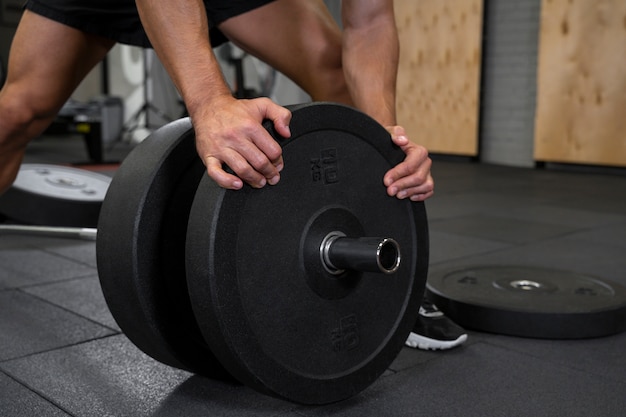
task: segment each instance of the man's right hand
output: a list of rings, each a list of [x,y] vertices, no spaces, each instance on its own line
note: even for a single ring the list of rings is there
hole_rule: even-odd
[[[280,172],[284,165],[281,148],[262,125],[263,121],[268,120],[273,122],[276,132],[286,138],[290,137],[289,123],[291,119],[290,111],[266,98],[248,99],[236,99],[231,96],[219,96],[196,111],[192,116],[196,137],[196,147],[199,155],[206,167],[208,175],[221,187],[234,190],[242,188],[244,182],[255,188],[263,188],[266,184],[275,185],[280,179]],[[235,175],[229,173],[224,170],[223,164],[227,165]]]

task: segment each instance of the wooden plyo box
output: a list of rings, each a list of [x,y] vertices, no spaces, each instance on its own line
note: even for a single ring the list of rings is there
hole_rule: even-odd
[[[626,166],[626,3],[622,0],[544,0],[542,4],[537,102],[535,129],[535,159],[539,161],[616,166]]]
[[[397,85],[397,116],[399,124],[405,127],[411,140],[426,147],[430,152],[474,156],[478,153],[478,130],[482,29],[483,0],[396,0],[394,4],[400,42],[400,60]]]

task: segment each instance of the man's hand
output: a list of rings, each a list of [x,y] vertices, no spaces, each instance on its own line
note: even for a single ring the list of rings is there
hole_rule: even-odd
[[[393,142],[403,150],[406,155],[405,160],[387,172],[384,177],[383,181],[389,195],[402,199],[408,198],[413,201],[423,201],[430,197],[434,194],[434,182],[430,172],[431,165],[432,163],[425,148],[414,143],[409,140],[403,127],[399,126],[391,126],[386,128],[391,135]]]
[[[241,189],[244,181],[254,188],[263,188],[266,184],[275,185],[280,179],[280,172],[283,168],[282,150],[279,144],[273,139],[262,125],[263,121],[267,119],[272,121],[277,132],[284,137],[290,137],[289,123],[291,119],[291,112],[266,98],[246,100],[238,100],[230,96],[222,96],[211,101],[210,105],[203,106],[200,112],[191,116],[196,134],[196,147],[199,155],[206,166],[208,175],[221,187],[229,189]],[[223,164],[228,165],[235,175],[224,171]]]

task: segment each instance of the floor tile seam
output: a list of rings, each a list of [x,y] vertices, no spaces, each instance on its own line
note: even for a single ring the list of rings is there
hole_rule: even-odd
[[[546,237],[522,241],[514,241],[495,238],[491,237],[487,238],[484,236],[480,236],[472,234],[464,234],[447,231],[438,231],[438,233],[445,233],[458,236],[479,239],[496,243],[507,245],[509,249],[512,247],[520,247],[520,248],[534,245],[540,243],[545,243],[553,240],[557,240],[569,237],[574,235],[591,231],[598,229],[595,227],[590,227],[588,228],[584,228],[569,230]],[[507,248],[499,248],[494,251],[498,251]]]
[[[601,226],[600,227],[596,226],[585,227],[580,229],[572,230],[548,237],[535,240],[536,241],[520,244],[527,246],[532,244],[541,243],[545,243],[549,242],[553,240],[557,240],[570,238],[580,234],[588,233],[596,231],[600,228],[604,228],[610,226],[610,225]]]
[[[618,218],[594,225],[586,226],[583,231],[590,231],[610,228],[613,227],[621,227],[626,229],[626,216],[620,216]],[[603,213],[594,213],[599,216],[603,216]]]
[[[429,219],[429,225],[432,229],[436,229],[438,223],[444,224],[447,222],[472,217],[494,218],[508,221],[534,223],[540,225],[545,225],[561,227],[574,228],[578,230],[596,229],[616,225],[623,224],[626,220],[624,213],[614,213],[613,218],[600,223],[587,225],[582,227],[576,227],[570,223],[549,221],[532,217],[525,217],[520,215],[514,216],[481,210],[482,211],[475,211],[465,212],[459,215],[451,215],[439,217],[434,217]],[[597,217],[606,214],[587,210],[580,210],[580,211]],[[563,208],[555,205],[543,205],[543,207],[556,209]]]
[[[57,252],[49,249],[49,247],[29,242],[24,243],[20,243],[19,248],[14,248],[17,249],[32,250],[45,253],[64,260],[68,260],[72,262],[82,266],[86,266],[95,269],[97,268],[94,265]],[[67,238],[62,240],[76,241],[82,239],[76,238]],[[12,236],[23,236],[18,234],[13,233]],[[59,240],[63,238],[51,238]],[[95,245],[95,241],[91,244]],[[9,236],[9,233],[5,234]],[[0,236],[2,235],[0,232]]]
[[[2,269],[10,274],[10,277],[15,277],[18,279],[25,275],[30,276],[34,276],[31,274],[25,274],[24,271],[17,270],[9,264],[2,265]],[[58,280],[46,281],[50,283],[55,282],[59,282],[63,281],[67,279],[72,279],[76,278],[87,277],[91,275],[97,274],[97,269],[92,266],[88,267],[93,270],[89,272],[84,272],[83,274],[71,276],[70,278],[63,278]],[[74,262],[75,265],[80,265],[81,267],[85,267],[85,265],[77,264],[79,263]],[[38,285],[39,283],[34,284],[28,284],[31,285]]]
[[[622,385],[623,385],[626,390],[626,379],[612,378],[604,374],[595,372],[579,367],[569,365],[566,363],[555,361],[540,355],[529,354],[528,351],[517,349],[505,344],[501,344],[492,339],[480,339],[468,346],[474,346],[482,344],[500,349],[531,358],[542,362],[543,363],[557,368],[563,370],[571,371],[589,376],[597,377],[610,384],[616,383]],[[460,347],[462,348],[467,347],[467,344]],[[430,360],[422,363],[430,363]]]
[[[460,261],[469,260],[473,259],[477,257],[489,256],[495,254],[499,252],[510,250],[519,246],[509,243],[507,245],[494,249],[482,251],[477,253],[473,253],[459,256],[439,261],[434,261],[429,263],[429,267],[437,267],[442,266],[446,264],[459,262]],[[502,243],[501,241],[497,243]]]
[[[599,215],[609,215],[617,217],[624,217],[624,212],[623,210],[624,204],[620,203],[616,203],[608,198],[604,199],[599,202],[596,202],[596,208],[589,208],[586,204],[582,207],[575,206],[574,197],[570,196],[563,196],[557,200],[553,200],[549,205],[551,207],[557,208],[561,207],[569,209],[575,208],[578,210],[596,214]]]
[[[57,346],[52,348],[45,349],[35,352],[33,352],[23,355],[0,360],[0,371],[3,371],[5,373],[9,373],[5,365],[15,362],[24,360],[41,355],[52,353],[66,349],[75,347],[104,340],[108,338],[120,336],[119,332],[105,335],[89,338],[72,343],[65,344],[61,346]]]
[[[120,333],[118,330],[107,325],[94,320],[88,317],[82,315],[68,308],[61,305],[55,303],[49,300],[38,295],[26,292],[21,289],[23,288],[16,288],[15,291],[19,292],[25,295],[34,299],[45,303],[53,307],[61,310],[74,316],[103,328],[116,334]]]
[[[65,260],[70,261],[78,265],[85,266],[95,270],[97,270],[97,267],[92,264],[73,258],[73,257],[62,254],[49,249],[48,247],[38,247],[39,250],[48,254],[59,258]]]
[[[513,246],[518,245],[523,243],[507,241],[490,237],[480,236],[472,234],[460,233],[452,231],[436,230],[432,230],[429,232],[434,233],[445,234],[456,237],[467,238],[479,240],[485,242],[495,243],[499,245]]]
[[[45,395],[45,393],[35,388],[30,386],[27,382],[3,370],[0,365],[0,373],[1,373],[10,379],[38,397],[65,413],[69,416],[73,417],[77,417],[77,416],[65,408],[59,403],[52,398]]]
[[[581,164],[562,162],[546,162],[547,165],[536,172],[554,173],[560,175],[570,175],[578,177],[591,178],[591,177],[616,179],[621,181],[626,178],[626,170],[625,166],[607,165]]]
[[[598,373],[573,365],[568,365],[567,363],[555,361],[540,355],[535,354],[531,354],[526,351],[512,347],[508,345],[498,343],[498,342],[493,340],[482,340],[481,343],[516,353],[531,358],[561,369],[572,371],[583,374],[600,378],[604,380],[608,383],[618,383],[626,388],[626,377],[623,379],[607,377],[607,374]]]
[[[16,286],[14,287],[10,287],[10,289],[26,289],[50,285],[60,284],[76,280],[87,279],[97,277],[97,273],[95,270],[94,272],[90,272],[84,274],[61,278],[48,281],[40,282],[36,282],[23,285]]]
[[[478,239],[499,244],[503,244],[513,246],[526,245],[532,242],[540,241],[552,238],[556,235],[551,236],[547,238],[542,238],[523,241],[514,241],[510,239],[500,238],[495,237],[491,236],[478,235],[473,233],[462,233],[449,230],[441,230],[431,229],[432,232],[443,233],[459,237],[467,238]],[[560,234],[556,236],[562,236]]]
[[[471,237],[499,244],[504,246],[493,249],[446,259],[441,261],[431,262],[429,266],[438,266],[461,261],[478,257],[490,256],[498,253],[513,250],[528,248],[540,243],[548,243],[551,241],[555,241],[574,236],[577,234],[594,230],[596,228],[590,228],[587,230],[580,230],[565,232],[558,235],[526,242],[515,243],[513,242],[507,242],[494,239],[486,239],[483,237],[455,234],[450,232],[437,232],[464,237]]]
[[[51,281],[33,283],[21,286],[15,288],[26,289],[56,285],[67,283],[71,283],[74,281],[79,281],[89,279],[98,279],[97,270],[86,275],[74,276],[67,278],[62,278],[57,280]]]
[[[6,264],[2,265],[2,270],[7,272],[9,275],[9,279],[12,279],[16,277],[18,279],[22,276],[24,275],[23,271],[15,270],[17,269],[13,268],[11,264]],[[10,287],[13,288],[15,287]]]
[[[626,222],[626,216],[616,213],[611,215],[614,218],[593,224],[584,224],[580,226],[581,222],[574,225],[570,222],[549,220],[533,217],[525,217],[521,215],[517,216],[501,215],[497,214],[488,216],[491,217],[496,217],[508,220],[517,221],[522,221],[530,223],[540,224],[565,228],[572,228],[572,230],[583,230],[603,228],[616,224],[620,224]],[[584,213],[585,215],[592,216],[596,218],[600,217],[604,219],[603,214],[590,210],[579,209],[578,211]],[[565,209],[572,209],[569,207],[565,207],[554,205],[543,205],[539,207],[552,208],[556,210]]]

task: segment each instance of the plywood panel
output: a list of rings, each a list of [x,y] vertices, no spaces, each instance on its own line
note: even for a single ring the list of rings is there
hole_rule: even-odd
[[[406,128],[411,139],[425,146],[431,152],[475,156],[478,149],[478,124],[482,26],[482,0],[394,0],[401,49],[398,82],[397,106],[399,123]]]
[[[541,161],[626,166],[626,2],[622,0],[543,0],[542,8],[538,78],[538,91],[535,130],[535,159]]]

